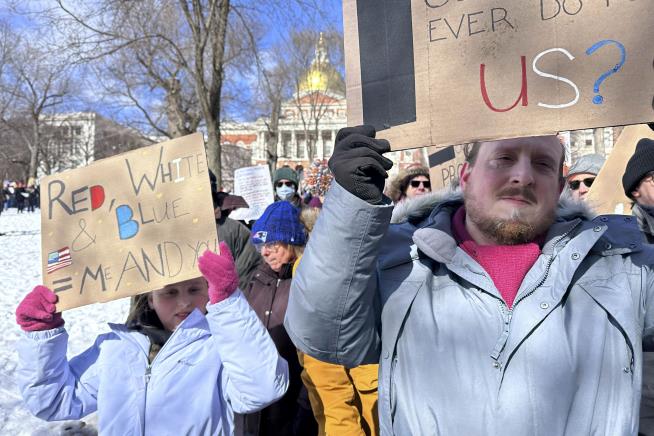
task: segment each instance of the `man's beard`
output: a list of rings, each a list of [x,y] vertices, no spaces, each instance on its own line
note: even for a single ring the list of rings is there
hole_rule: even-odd
[[[499,245],[514,245],[527,243],[532,241],[541,234],[545,233],[554,221],[555,217],[555,210],[543,211],[543,215],[527,220],[521,212],[520,208],[513,209],[510,217],[502,219],[489,215],[487,211],[481,207],[469,190],[465,190],[464,201],[467,218],[471,220],[484,235]],[[496,198],[507,196],[521,196],[526,199],[536,202],[535,194],[529,188],[507,188],[499,193]]]

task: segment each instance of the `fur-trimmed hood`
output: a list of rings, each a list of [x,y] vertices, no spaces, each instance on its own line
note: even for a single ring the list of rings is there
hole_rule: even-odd
[[[393,201],[397,203],[403,198],[410,180],[418,176],[423,176],[428,179],[430,178],[429,169],[421,165],[417,165],[400,171],[396,177],[388,184],[387,190],[387,194]]]
[[[446,203],[463,203],[463,195],[460,188],[447,188],[428,194],[404,200],[395,206],[391,220],[391,224],[397,224],[405,222],[410,219],[420,221],[426,219],[437,206]],[[568,196],[562,195],[559,200],[556,217],[558,221],[568,221],[577,218],[592,220],[596,215],[588,205],[582,201],[578,201],[574,200]]]

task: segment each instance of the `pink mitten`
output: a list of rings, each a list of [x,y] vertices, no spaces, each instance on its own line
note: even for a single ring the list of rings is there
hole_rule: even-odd
[[[24,331],[37,331],[53,329],[64,325],[64,321],[60,313],[56,312],[56,308],[55,304],[58,300],[58,296],[45,286],[38,285],[21,301],[16,310],[16,321]]]
[[[208,283],[208,292],[211,305],[223,300],[228,297],[237,289],[239,280],[234,261],[228,246],[222,241],[219,246],[221,255],[207,250],[198,258],[198,267]]]

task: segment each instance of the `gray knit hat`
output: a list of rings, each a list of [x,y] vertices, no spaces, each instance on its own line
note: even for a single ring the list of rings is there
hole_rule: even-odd
[[[566,177],[570,177],[577,174],[583,174],[585,173],[590,174],[597,175],[601,169],[605,161],[604,157],[598,154],[591,154],[582,156],[574,162],[569,171]]]

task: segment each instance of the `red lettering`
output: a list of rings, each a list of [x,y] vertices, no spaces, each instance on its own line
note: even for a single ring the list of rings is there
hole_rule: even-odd
[[[517,99],[513,105],[507,108],[499,109],[493,106],[488,95],[485,78],[485,64],[480,64],[480,83],[483,100],[490,109],[495,112],[506,112],[513,109],[521,102],[522,106],[528,106],[527,84],[526,67],[526,57],[521,55],[522,77],[522,84],[521,91]]]
[[[99,185],[95,185],[90,187],[91,201],[92,210],[96,210],[103,205],[105,199],[105,195],[103,187]]]

